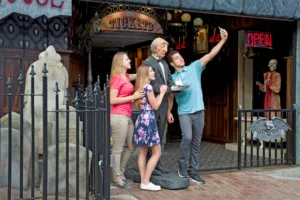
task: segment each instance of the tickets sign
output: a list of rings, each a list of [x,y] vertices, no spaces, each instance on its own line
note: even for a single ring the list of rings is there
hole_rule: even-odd
[[[136,32],[145,32],[150,33],[163,34],[163,30],[160,24],[154,19],[144,14],[130,11],[121,11],[123,12],[118,12],[110,14],[104,17],[101,21],[100,26],[100,30],[103,31],[117,31]]]

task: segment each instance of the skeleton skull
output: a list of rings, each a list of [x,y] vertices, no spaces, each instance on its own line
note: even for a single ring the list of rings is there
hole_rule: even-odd
[[[269,130],[270,130],[274,129],[274,125],[272,121],[271,120],[267,120],[269,121],[266,121],[266,125]]]
[[[276,70],[277,64],[277,60],[276,59],[272,59],[271,61],[270,59],[268,66],[270,71],[272,71],[272,72]]]

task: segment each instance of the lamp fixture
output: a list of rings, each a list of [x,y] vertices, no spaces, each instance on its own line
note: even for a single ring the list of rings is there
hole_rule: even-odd
[[[191,17],[190,14],[186,13],[184,13],[181,17],[181,21],[186,23],[191,21]]]
[[[203,24],[203,20],[202,19],[198,17],[199,18],[195,18],[193,22],[194,30],[194,34],[196,35],[200,29],[200,28]]]
[[[185,32],[185,36],[187,36],[187,23],[191,21],[191,15],[188,13],[184,13],[183,15],[182,13],[181,20],[184,24],[183,30],[181,30]]]
[[[194,35],[194,42],[195,40],[194,45],[194,52],[196,52],[197,48],[196,46],[197,42],[198,33],[200,29],[203,24],[203,20],[202,19],[198,17],[199,18],[195,18],[193,21]]]
[[[170,21],[172,20],[172,16],[171,13],[167,12],[167,20]]]
[[[196,26],[200,26],[200,28],[203,24],[203,20],[200,18],[195,18],[193,22],[193,25]]]
[[[181,19],[180,16],[181,18],[181,13],[176,10],[175,10],[171,16],[171,20],[169,20],[169,26],[178,27],[182,27]]]

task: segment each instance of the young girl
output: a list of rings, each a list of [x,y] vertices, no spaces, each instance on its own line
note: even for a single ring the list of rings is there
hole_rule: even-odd
[[[140,109],[140,112],[135,123],[135,128],[133,138],[133,143],[138,145],[140,148],[138,158],[138,166],[140,173],[141,180],[140,189],[145,190],[157,191],[161,189],[161,187],[150,182],[150,177],[161,155],[160,139],[156,123],[155,115],[153,110],[157,110],[161,104],[164,94],[166,93],[167,87],[165,84],[160,87],[160,94],[156,97],[155,97],[150,81],[155,79],[155,74],[151,67],[143,65],[138,68],[135,88],[137,92],[138,91],[143,90],[145,94],[143,98],[135,101],[135,106]],[[147,164],[146,163],[146,157],[149,146],[152,151],[152,155]]]
[[[135,150],[136,146],[132,144],[132,139],[133,135],[134,127],[131,117],[132,113],[132,100],[140,99],[143,95],[143,92],[137,90],[133,95],[134,87],[130,81],[135,80],[137,74],[128,74],[127,70],[131,68],[130,62],[131,62],[126,53],[122,52],[118,52],[113,58],[110,79],[110,103],[112,106],[110,114],[111,120],[111,128],[113,144],[112,151],[115,156],[115,164],[112,169],[113,173],[113,180],[115,185],[122,188],[132,188],[130,181],[125,178],[124,174],[126,166],[132,154]],[[127,143],[127,148],[123,154],[122,153],[125,142]]]

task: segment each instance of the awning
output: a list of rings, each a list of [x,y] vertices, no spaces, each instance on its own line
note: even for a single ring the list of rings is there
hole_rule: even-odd
[[[82,0],[87,1],[103,3],[122,3],[157,7],[169,9],[178,9],[195,11],[204,12],[211,12],[223,14],[260,17],[267,18],[285,19],[294,20],[300,19],[300,10],[299,6],[300,0]]]

